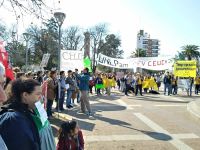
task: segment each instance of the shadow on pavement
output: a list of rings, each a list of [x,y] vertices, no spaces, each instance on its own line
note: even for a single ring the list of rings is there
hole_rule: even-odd
[[[138,101],[147,101],[158,102],[171,103],[188,103],[188,101],[182,101],[168,100],[155,100],[151,98],[149,98],[145,96],[143,97],[137,97],[129,98],[127,99],[132,99]],[[169,97],[169,99],[170,99],[170,98]]]
[[[121,98],[121,96],[124,96],[122,95],[116,94],[118,95],[109,95],[111,96],[107,95],[103,95],[97,96],[98,95],[90,96],[90,101],[97,101],[101,99],[104,100],[117,100]]]
[[[144,131],[140,131],[143,133],[149,136],[154,139],[164,141],[168,141],[172,140],[172,137],[166,134],[157,132]]]
[[[133,130],[138,131],[154,139],[164,141],[169,141],[173,139],[171,136],[164,133],[157,132],[147,131],[142,130],[131,127],[125,126],[122,127],[128,128]]]

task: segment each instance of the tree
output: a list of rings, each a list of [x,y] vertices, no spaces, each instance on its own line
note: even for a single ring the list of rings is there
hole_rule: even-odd
[[[198,59],[200,57],[199,46],[195,45],[186,45],[182,47],[182,53],[189,59],[187,60],[192,60],[192,58]]]
[[[122,58],[124,51],[120,49],[121,43],[120,39],[113,34],[110,34],[105,37],[105,41],[100,41],[100,46],[98,50],[98,53],[101,53],[107,56],[115,58]],[[101,70],[104,70],[106,72],[111,72],[112,70],[112,68],[104,67],[106,66],[100,66],[99,64],[98,68]]]
[[[100,42],[100,46],[98,50],[98,53],[101,53],[107,56],[115,58],[122,58],[122,56],[124,52],[123,50],[120,50],[121,43],[120,39],[113,34],[110,34],[105,37],[105,42],[103,41]]]
[[[1,40],[6,41],[8,38],[8,32],[6,28],[6,26],[4,26],[1,22],[0,25],[0,40],[3,39]]]
[[[101,45],[102,45],[103,37],[104,39],[107,33],[107,25],[105,24],[99,24],[95,26],[90,29],[89,30],[90,35],[92,52],[93,58],[92,67],[93,65],[92,69],[93,67],[93,71],[94,73],[96,69],[95,62],[95,55],[99,53],[98,51]]]
[[[141,57],[146,57],[146,51],[143,49],[139,48],[137,49],[131,53],[131,54],[130,58]]]
[[[0,8],[4,6],[5,7],[9,10],[15,14],[17,23],[18,21],[21,17],[22,19],[25,14],[28,15],[33,15],[37,17],[39,19],[44,19],[43,15],[45,11],[46,13],[51,13],[51,12],[53,9],[48,6],[47,5],[47,1],[43,0],[24,0],[26,1],[18,0],[1,0],[0,4]]]
[[[101,43],[101,42],[106,35],[107,33],[107,25],[105,24],[99,24],[95,26],[90,29],[89,32],[91,36],[91,44],[92,42],[91,46],[93,50],[97,50],[99,47]]]
[[[82,48],[83,42],[83,33],[81,33],[80,28],[77,26],[73,26],[69,27],[70,28],[64,30],[63,32],[62,39],[63,48],[67,50],[79,50],[77,49]]]
[[[25,51],[26,47],[21,43],[17,41],[11,41],[13,42],[7,43],[7,46],[5,47],[9,54],[10,60],[11,62],[10,63],[14,66],[22,67],[22,66],[26,64],[24,64],[25,60]]]
[[[58,40],[57,42],[58,36],[58,30],[56,22],[52,17],[51,19],[49,19],[47,23],[44,23],[45,27],[46,28],[40,29],[36,26],[30,26],[27,30],[27,34],[28,32],[31,36],[31,38],[29,44],[30,51],[31,57],[30,55],[31,60],[30,60],[32,64],[37,64],[38,66],[41,62],[43,54],[48,53],[50,54],[50,58],[47,67],[47,69],[51,69],[52,67],[56,67],[58,62]]]
[[[186,56],[182,53],[184,52],[177,52],[179,53],[175,56],[175,60],[185,60]]]

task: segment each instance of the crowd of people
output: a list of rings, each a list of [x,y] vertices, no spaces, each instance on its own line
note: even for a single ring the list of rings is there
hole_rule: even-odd
[[[82,150],[84,149],[84,141],[82,131],[80,130],[76,121],[67,121],[63,122],[59,130],[58,143],[56,146],[49,120],[51,120],[53,115],[53,103],[56,102],[56,111],[61,112],[66,109],[71,110],[75,105],[75,103],[80,104],[80,113],[90,116],[94,116],[89,101],[89,94],[94,94],[95,92],[97,96],[106,95],[110,96],[112,92],[117,90],[129,97],[130,93],[136,96],[140,95],[142,96],[147,93],[159,94],[161,83],[164,85],[164,95],[176,95],[178,92],[178,81],[181,79],[168,72],[165,74],[148,75],[143,75],[139,73],[128,73],[122,76],[117,76],[113,73],[104,73],[90,74],[88,68],[83,69],[80,73],[78,69],[58,72],[55,70],[42,72],[41,70],[36,73],[28,72],[27,73],[21,72],[19,68],[14,68],[15,76],[15,80],[4,79],[5,71],[2,65],[0,63],[0,101],[1,105],[0,116],[0,145],[5,147],[0,147],[0,149],[5,149],[13,150],[17,147],[21,150],[33,149],[34,150]],[[187,87],[186,89],[188,96],[192,96],[192,87],[195,87],[195,94],[198,94],[200,87],[200,77],[198,76],[195,78],[184,78]]]
[[[40,70],[35,75],[30,72],[25,73],[20,71],[20,69],[15,69],[15,79],[6,83],[4,76],[5,76],[4,66],[0,65],[0,84],[1,82],[0,91],[0,101],[1,105],[0,114],[0,150],[15,150],[16,148],[22,150],[84,150],[84,141],[82,132],[79,127],[76,121],[64,121],[61,125],[59,132],[57,147],[55,141],[55,140],[49,120],[52,116],[52,105],[55,100],[57,100],[57,108],[60,112],[64,109],[63,106],[65,98],[65,92],[67,92],[66,107],[69,108],[73,107],[72,102],[75,98],[79,98],[76,100],[81,103],[81,109],[84,114],[86,110],[88,111],[87,115],[91,115],[91,111],[88,98],[89,85],[89,81],[90,77],[88,72],[88,68],[85,68],[79,75],[77,70],[73,72],[69,70],[66,78],[64,70],[60,72],[60,78],[57,78],[58,73],[55,71],[47,71],[43,74]],[[78,95],[77,88],[80,92]],[[76,96],[73,97],[74,91]]]

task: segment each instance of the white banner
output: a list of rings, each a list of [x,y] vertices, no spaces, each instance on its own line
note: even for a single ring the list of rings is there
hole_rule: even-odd
[[[60,66],[61,70],[65,71],[66,73],[69,70],[75,71],[73,70],[78,69],[80,73],[81,69],[82,71],[84,67],[83,62],[84,56],[83,51],[71,50],[61,50],[61,54],[60,58],[61,58]]]
[[[132,69],[138,67],[145,69],[154,70],[164,70],[171,69],[174,61],[173,60],[172,58],[166,57],[143,57],[135,58],[123,59],[113,58],[106,56],[102,54],[99,54],[97,59],[97,63],[105,66],[117,68],[124,69]]]

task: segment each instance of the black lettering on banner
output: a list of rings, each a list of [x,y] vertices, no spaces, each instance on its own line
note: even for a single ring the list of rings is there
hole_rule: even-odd
[[[123,64],[123,68],[128,68],[128,64]]]
[[[119,64],[118,60],[114,60],[114,65],[117,66]]]
[[[101,55],[98,55],[98,62],[103,63],[102,60],[102,59]]]
[[[108,65],[111,65],[111,62],[109,58],[106,59],[108,60],[106,60]]]

